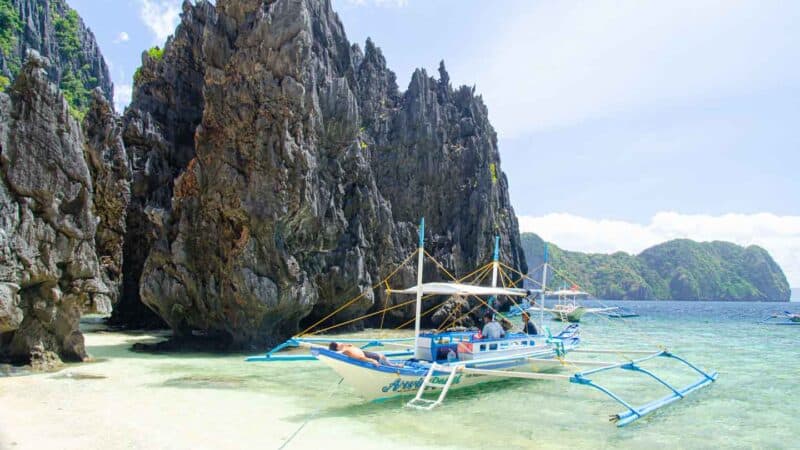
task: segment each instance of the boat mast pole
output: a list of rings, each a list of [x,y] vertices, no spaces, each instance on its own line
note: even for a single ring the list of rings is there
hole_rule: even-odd
[[[493,265],[492,286],[493,288],[497,286],[498,271],[499,265],[499,236],[495,236],[493,260]],[[496,296],[492,295],[489,300],[489,305],[494,309],[494,303]]]
[[[415,358],[419,358],[419,346],[418,344],[420,331],[421,313],[421,302],[423,291],[423,273],[424,251],[424,217],[420,221],[419,236],[418,261],[417,292],[416,301],[415,328],[415,337],[414,342]]]
[[[540,301],[540,329],[544,331],[544,305],[546,286],[547,277],[548,257],[548,246],[546,242],[544,244],[544,260],[542,278],[542,295]]]

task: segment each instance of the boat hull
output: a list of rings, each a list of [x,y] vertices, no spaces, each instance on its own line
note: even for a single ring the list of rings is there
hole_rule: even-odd
[[[558,320],[564,322],[576,323],[580,321],[583,316],[587,311],[586,307],[579,306],[570,310],[548,309],[544,310],[552,314],[554,320]]]
[[[315,357],[334,371],[364,399],[370,401],[380,400],[398,396],[416,394],[422,384],[428,370],[426,366],[394,368],[384,366],[376,367],[371,364],[354,360],[338,353],[320,349],[312,350]],[[557,355],[553,346],[544,346],[540,349],[535,349],[528,353],[505,360],[469,361],[466,365],[472,368],[511,371],[537,372],[548,369],[552,370],[552,366],[545,367],[529,362],[527,358],[553,358]],[[457,373],[452,382],[451,389],[466,387],[481,383],[500,380],[505,378],[488,375]],[[436,371],[433,375],[433,382],[444,383],[449,375],[449,371]],[[426,388],[431,391],[438,391],[442,387],[433,385]],[[448,367],[445,362],[438,365]]]

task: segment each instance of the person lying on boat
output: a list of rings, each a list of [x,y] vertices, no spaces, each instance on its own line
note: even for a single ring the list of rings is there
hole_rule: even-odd
[[[523,333],[530,335],[537,335],[538,331],[534,323],[527,312],[523,312],[522,315],[523,330],[522,328]]]
[[[383,364],[392,367],[399,367],[399,366],[390,362],[384,355],[368,351],[365,351],[358,347],[347,343],[338,343],[334,341],[329,344],[329,350],[333,351],[340,352],[344,355],[357,360],[371,363],[377,367]]]
[[[484,326],[481,332],[483,339],[500,339],[505,337],[505,331],[501,325],[496,321],[495,321],[492,313],[487,312],[483,317]]]

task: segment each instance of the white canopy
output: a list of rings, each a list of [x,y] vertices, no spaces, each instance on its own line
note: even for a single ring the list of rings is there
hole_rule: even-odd
[[[466,284],[456,283],[432,282],[434,283],[422,283],[423,295],[464,295],[487,296],[496,296],[498,295],[524,297],[529,295],[529,291],[525,289],[496,287],[480,286]],[[408,294],[417,294],[417,286],[413,286],[402,290],[392,290],[391,293]]]
[[[589,296],[590,294],[586,292],[575,290],[562,289],[562,290],[546,292],[546,295],[551,296]]]

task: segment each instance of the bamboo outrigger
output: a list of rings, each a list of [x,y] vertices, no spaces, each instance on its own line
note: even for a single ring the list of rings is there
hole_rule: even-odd
[[[415,395],[406,406],[427,411],[443,403],[450,389],[491,381],[512,378],[532,380],[565,381],[597,389],[624,406],[625,410],[611,418],[619,426],[624,426],[715,381],[718,373],[705,371],[665,349],[643,350],[582,349],[579,324],[570,324],[556,335],[551,335],[544,323],[544,308],[540,304],[540,335],[510,332],[498,339],[488,339],[472,331],[446,331],[420,332],[421,318],[435,308],[422,313],[422,301],[426,296],[455,295],[471,296],[497,315],[503,315],[492,306],[495,296],[506,296],[518,308],[515,300],[546,292],[547,258],[540,290],[498,286],[498,274],[503,275],[499,258],[499,244],[496,238],[493,262],[484,266],[483,275],[492,274],[492,286],[482,286],[464,282],[466,278],[449,283],[423,283],[424,241],[424,218],[420,225],[416,286],[400,290],[388,290],[392,295],[415,295],[414,338],[336,338],[338,342],[361,344],[360,348],[395,346],[401,349],[376,354],[376,361],[366,362],[329,349],[325,344],[334,339],[321,337],[318,333],[334,327],[329,327],[307,335],[310,330],[327,320],[359,298],[347,302],[338,310],[328,315],[298,336],[293,337],[264,355],[249,357],[246,361],[263,362],[319,360],[336,372],[365,399],[373,400],[402,395]],[[636,406],[591,379],[592,375],[617,369],[647,375],[670,391],[665,397]],[[677,361],[700,375],[697,380],[683,387],[675,387],[641,364],[660,358]],[[572,359],[569,354],[620,354],[626,358],[621,361],[604,361]],[[310,354],[279,355],[280,350],[293,347],[310,348]],[[411,305],[411,300],[362,317],[369,317],[405,305]],[[437,394],[433,399],[425,397],[430,392]],[[389,276],[375,287],[388,283]],[[489,297],[488,303],[481,297]]]

